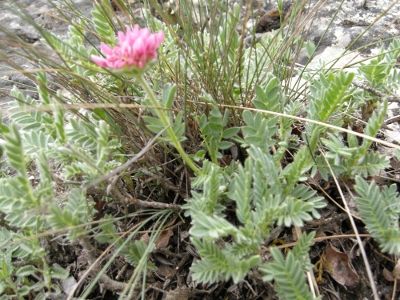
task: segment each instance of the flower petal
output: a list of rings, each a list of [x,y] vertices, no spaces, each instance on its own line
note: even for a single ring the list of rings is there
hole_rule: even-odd
[[[118,37],[119,45],[112,48],[108,45],[102,43],[100,47],[101,50],[106,57],[92,56],[92,61],[102,67],[106,67],[114,69],[114,71],[120,71],[127,74],[130,70],[133,73],[138,73],[139,69],[145,68],[148,63],[157,57],[157,49],[165,39],[163,30],[152,34],[148,28],[141,29],[136,23],[132,29],[127,28],[126,32],[118,31]]]
[[[91,58],[92,61],[99,66],[103,68],[106,67],[108,67],[108,63],[107,59],[98,56],[92,55]]]
[[[107,44],[101,43],[101,44],[100,48],[103,53],[107,55],[112,55],[113,53],[113,49],[109,46]]]

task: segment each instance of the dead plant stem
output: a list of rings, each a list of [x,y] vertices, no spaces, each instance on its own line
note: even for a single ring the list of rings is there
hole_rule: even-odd
[[[400,97],[398,96],[388,96],[384,93],[362,82],[354,81],[351,83],[357,87],[361,88],[378,96],[383,100],[385,99],[389,102],[400,102]]]

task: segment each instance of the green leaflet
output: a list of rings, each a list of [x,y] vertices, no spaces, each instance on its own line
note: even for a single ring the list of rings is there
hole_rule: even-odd
[[[263,278],[266,281],[274,280],[277,294],[280,299],[311,299],[315,299],[309,289],[304,275],[304,271],[308,270],[311,266],[308,255],[312,240],[316,234],[312,233],[308,235],[303,233],[293,250],[289,252],[285,258],[279,250],[272,247],[270,250],[273,258],[273,262],[262,264],[259,269],[266,274]]]
[[[398,215],[400,211],[400,198],[396,190],[395,184],[390,186],[391,187],[384,186],[382,192],[375,182],[368,183],[359,176],[357,176],[356,181],[355,190],[359,196],[355,198],[359,212],[368,230],[371,234],[380,244],[382,251],[392,254],[400,254],[400,232],[398,222]]]
[[[264,152],[261,148],[251,146],[248,150],[249,157],[245,160],[245,166],[238,165],[234,173],[230,176],[226,176],[227,169],[216,168],[210,163],[205,164],[203,175],[207,169],[208,176],[202,175],[204,179],[193,182],[203,193],[192,192],[194,197],[188,200],[185,206],[186,214],[192,217],[192,225],[190,232],[193,242],[202,258],[192,266],[193,278],[199,281],[212,283],[222,280],[232,279],[236,282],[242,280],[254,261],[258,251],[275,223],[288,226],[295,225],[302,226],[303,222],[319,216],[316,209],[323,207],[322,197],[316,197],[314,191],[305,186],[298,186],[289,193],[285,194],[278,176],[280,171],[270,154]],[[227,221],[224,213],[225,205],[231,201],[235,201],[236,213],[239,224],[235,225]],[[297,260],[304,256],[304,251],[298,253]],[[225,191],[228,186],[228,192]]]
[[[348,133],[347,138],[348,146],[344,140],[342,134],[327,133],[327,138],[321,138],[321,142],[326,146],[328,150],[325,155],[336,176],[353,177],[356,175],[360,175],[364,177],[373,176],[382,171],[390,165],[387,157],[376,152],[370,152],[372,141],[368,139],[363,139],[361,145],[358,145],[357,137]],[[374,137],[380,129],[387,111],[387,101],[382,104],[378,104],[377,111],[372,114],[365,128],[364,134]],[[326,181],[330,172],[323,155],[315,157],[315,163],[312,172],[312,176],[318,171]]]

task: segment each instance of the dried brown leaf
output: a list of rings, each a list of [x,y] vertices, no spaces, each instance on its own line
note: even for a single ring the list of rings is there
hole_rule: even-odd
[[[163,231],[158,239],[156,243],[156,247],[160,249],[161,248],[166,248],[168,245],[170,237],[173,235],[173,231],[169,229],[166,229],[168,230]]]
[[[395,278],[393,276],[392,271],[391,273],[388,269],[384,268],[382,273],[384,278],[388,281],[391,282],[393,282]]]
[[[165,278],[169,277],[173,272],[174,270],[174,268],[167,266],[162,264],[162,265],[159,266],[155,272],[158,273],[156,274]]]
[[[146,243],[147,245],[149,242],[150,238],[148,233],[144,233],[140,238],[140,240]]]
[[[400,161],[395,157],[391,157],[390,159],[390,163],[391,167],[395,170],[399,170],[400,168]]]
[[[329,265],[325,267],[325,271],[330,274],[332,278],[340,284],[350,287],[355,286],[359,284],[359,277],[353,268],[349,259],[348,255],[340,251],[334,247],[329,243],[325,252],[326,261]]]
[[[169,300],[186,300],[193,296],[193,292],[190,288],[184,287],[179,287],[175,290],[172,290],[167,292],[165,298],[162,299]]]

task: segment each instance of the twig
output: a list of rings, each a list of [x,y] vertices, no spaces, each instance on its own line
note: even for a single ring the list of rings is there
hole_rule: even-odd
[[[383,123],[383,125],[388,125],[393,123],[400,122],[400,115],[396,116],[395,116],[391,118],[390,118]]]
[[[105,274],[103,274],[100,278],[100,282],[103,286],[106,289],[112,291],[119,292],[125,289],[126,287],[126,283],[115,281]],[[93,247],[85,236],[81,236],[80,238],[79,236],[79,242],[80,244],[86,252],[89,264],[91,265],[95,264],[96,260],[93,254],[95,251],[94,247]],[[99,272],[98,267],[94,268],[89,272],[93,273],[97,273]]]
[[[182,191],[179,187],[177,187],[171,183],[168,179],[153,173],[143,168],[139,168],[138,171],[148,176],[150,176],[150,180],[156,180],[160,182],[164,187],[175,192],[180,195],[184,198],[188,198],[188,194],[183,192]]]
[[[310,270],[305,274],[307,275],[307,279],[309,283],[310,289],[312,293],[314,298],[317,298],[315,297],[320,296],[320,292],[314,274],[312,270]]]
[[[389,102],[399,102],[400,104],[400,97],[396,96],[387,96],[387,95],[372,87],[364,83],[356,81],[353,81],[352,84],[356,86],[374,94],[378,96],[383,100],[385,99]]]
[[[117,184],[111,184],[111,190],[115,197],[116,196],[119,200],[119,201],[125,205],[129,203],[135,205],[136,207],[143,208],[152,208],[168,210],[170,209],[178,211],[182,210],[181,206],[176,204],[171,204],[159,202],[152,202],[140,200],[135,198],[131,196],[124,196],[119,190],[116,185]]]
[[[391,300],[394,300],[396,295],[397,285],[397,281],[398,281],[395,277],[393,289],[392,296]]]
[[[113,180],[107,189],[114,195],[114,197],[118,198],[120,202],[124,205],[125,209],[125,213],[127,216],[128,207],[128,203],[133,203],[136,207],[145,208],[167,209],[171,209],[179,211],[181,210],[181,206],[174,204],[163,203],[157,202],[153,202],[143,201],[135,198],[128,194],[128,196],[123,195],[118,188],[116,184],[116,180]]]
[[[315,238],[312,240],[312,244],[325,241],[328,240],[340,239],[344,239],[356,237],[356,235],[354,234],[344,234],[342,235],[338,235],[326,236]],[[272,247],[279,249],[283,249],[290,248],[296,246],[297,242],[293,242],[282,245],[275,245]],[[262,254],[266,252],[270,252],[270,247],[264,247],[257,253]],[[371,234],[359,234],[360,237],[371,238]],[[195,256],[192,252],[191,255]],[[186,250],[189,252],[188,248]]]
[[[161,135],[167,128],[164,128],[163,130],[158,133],[155,137],[151,139],[141,151],[135,155],[129,160],[127,162],[116,168],[107,174],[104,175],[96,179],[89,183],[85,184],[81,186],[83,189],[87,189],[93,187],[94,187],[98,184],[108,179],[122,171],[126,169],[132,164],[141,158],[147,151],[153,147],[153,144]]]
[[[181,270],[188,260],[189,258],[189,254],[182,254],[182,258],[178,265],[175,267],[167,277],[166,280],[163,285],[163,289],[166,290],[171,281],[176,275],[178,271],[182,271]]]
[[[157,202],[152,202],[140,200],[133,197],[125,197],[125,203],[131,203],[136,206],[142,208],[147,208],[166,209],[170,209],[178,211],[181,211],[182,209],[180,205],[171,203],[172,204],[167,203]]]

